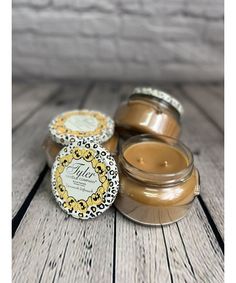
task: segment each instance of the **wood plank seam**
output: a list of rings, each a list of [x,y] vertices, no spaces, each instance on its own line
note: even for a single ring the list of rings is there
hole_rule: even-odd
[[[171,283],[175,282],[173,280],[173,276],[170,263],[168,251],[167,246],[165,234],[163,227],[163,225],[161,225],[161,228],[163,236],[164,243],[165,247],[166,255],[167,264],[170,276]]]
[[[200,196],[198,196],[198,200],[206,216],[214,234],[221,249],[223,254],[224,254],[224,242],[215,223],[207,206],[203,199],[200,194]],[[224,132],[214,120],[210,117],[207,112],[193,100],[188,94],[182,86],[183,85],[177,84],[177,86],[184,94],[187,99],[204,115],[214,126],[223,136],[224,134]]]
[[[205,214],[213,232],[219,245],[221,249],[223,254],[224,254],[224,242],[222,237],[214,221],[208,208],[200,194],[197,198]],[[177,84],[177,86],[184,94],[186,98],[187,99],[207,118],[222,135],[224,135],[224,130],[222,130],[216,122],[212,119],[209,114],[191,98],[182,86],[181,84]]]
[[[113,205],[114,209],[114,234],[113,251],[113,272],[112,283],[115,283],[116,281],[116,242],[118,241],[116,241],[117,225],[117,210]],[[127,96],[127,94],[121,91],[120,96],[119,102],[122,103]],[[120,151],[121,145],[121,139],[119,138],[117,147],[118,149],[118,151]]]
[[[31,202],[36,193],[40,186],[43,181],[43,180],[47,173],[48,169],[49,169],[46,163],[34,185],[20,208],[17,213],[12,220],[12,238],[13,238],[15,234],[18,227],[19,227],[20,223],[23,218],[25,213],[30,205]],[[80,101],[78,105],[79,108],[82,107],[86,100],[88,94],[94,86],[94,84],[89,84]],[[55,96],[59,94],[62,91],[63,87],[61,86],[56,90],[55,90],[49,98],[44,103],[40,105],[38,110],[44,105],[55,98]],[[24,122],[29,119],[32,115],[28,115],[30,116],[26,118]],[[18,126],[15,128],[19,128],[19,125]],[[19,124],[23,125],[23,123]]]
[[[194,282],[199,280],[199,270],[198,266],[195,266],[193,261],[193,255],[186,251],[189,251],[189,247],[187,250],[188,244],[188,240],[184,234],[180,233],[182,227],[176,224],[177,225],[172,226],[171,227],[173,231],[171,231],[173,234],[174,229],[178,235],[179,233],[180,243],[183,250],[183,254],[185,255],[186,261],[184,264],[185,268],[188,269],[190,275],[191,272],[191,280],[193,281],[184,281],[187,282]],[[169,228],[169,227],[163,227],[164,232],[163,236],[164,242],[163,244],[166,245],[166,255],[168,255],[169,263],[171,267],[171,269],[173,277],[173,281],[177,280],[176,279],[176,275],[175,272],[176,267],[173,265],[172,267],[173,262],[175,265],[175,251],[172,251],[171,243],[169,242],[168,244],[168,234],[166,234]],[[203,209],[200,204],[198,200],[196,200],[197,204],[201,211],[205,221],[207,222],[208,220]],[[209,224],[209,229],[211,230],[212,236],[213,236],[217,246],[219,246],[214,233],[211,226]],[[200,155],[200,150],[196,149],[194,153],[196,155]],[[209,240],[209,244],[212,244],[211,240],[208,235]],[[188,102],[192,103],[188,99]],[[204,117],[201,112],[200,114]],[[180,225],[181,225],[181,221],[180,220]],[[168,282],[171,280],[170,278]],[[176,227],[175,230],[174,226]],[[126,98],[126,96],[123,97]],[[212,247],[214,249],[213,245]],[[193,269],[196,268],[196,270]],[[200,113],[199,109],[198,110]],[[177,277],[178,279],[178,274]],[[203,281],[198,281],[201,282]]]
[[[176,224],[178,232],[179,232],[180,237],[184,250],[186,257],[192,272],[192,274],[196,281],[196,277],[195,274],[194,269],[191,262],[187,251],[186,246],[183,239],[178,223],[179,222],[174,223]]]
[[[167,227],[163,227],[163,231],[162,234],[164,233],[163,237],[165,242],[162,244],[166,245],[163,255],[166,253],[168,254],[168,258],[171,269],[171,271],[173,276],[172,281],[171,281],[169,276],[168,280],[163,280],[163,282],[172,282],[178,281],[183,277],[179,277],[178,272],[180,267],[182,268],[186,268],[186,271],[189,275],[189,279],[190,277],[190,272],[192,275],[192,281],[190,279],[186,281],[186,278],[184,278],[185,282],[195,282],[193,273],[194,273],[193,267],[194,265],[197,281],[199,277],[200,279],[199,282],[206,282],[201,280],[203,278],[208,278],[206,277],[200,277],[204,275],[205,274],[199,273],[198,266],[197,266],[195,261],[193,262],[192,263],[192,259],[196,256],[192,254],[190,248],[188,248],[188,234],[186,237],[186,234],[178,232],[179,229],[182,232],[184,224],[181,228],[181,221],[179,225],[177,222],[177,230],[175,225],[174,224],[175,229],[172,230],[176,230],[176,234],[174,234],[174,231],[170,231],[174,236],[179,234],[181,239],[179,241],[179,246],[177,246],[183,250],[183,251],[180,256],[182,257],[186,256],[186,259],[183,259],[183,264],[181,260],[181,262],[182,266],[178,265],[178,261],[176,265],[172,266],[173,262],[175,264],[175,258],[178,256],[175,249],[174,250],[172,250],[173,246],[175,248],[175,242],[172,246],[172,241],[168,239],[168,234],[169,228]],[[119,251],[114,248],[118,245],[120,232],[119,227],[116,223],[118,221],[119,223],[119,216],[117,211],[116,210],[114,214],[117,219],[117,221],[115,220],[111,222],[112,227],[114,224],[114,232],[113,237],[111,238],[111,242],[114,238],[114,242],[110,244],[113,245],[113,254],[111,257],[112,261],[113,260],[112,275],[110,278],[112,282],[119,281],[114,274],[116,272],[118,273],[122,270],[119,270],[119,263],[117,266],[116,262],[116,258],[120,257],[119,256]],[[51,282],[57,281],[57,277],[60,266],[58,266],[59,268],[54,269],[54,275],[52,270],[52,275],[53,279]],[[48,260],[48,256],[44,258],[46,259],[44,266],[43,270],[44,270],[46,265],[50,264],[50,257]],[[46,269],[43,274],[39,277],[41,277],[40,281],[44,281],[46,279],[42,279],[47,275]],[[202,214],[202,220],[206,221],[207,219],[204,212]],[[126,255],[124,252],[123,260],[127,259]],[[197,155],[201,154],[199,153],[197,149],[195,153]],[[200,204],[197,200],[197,202],[200,207]],[[167,261],[166,257],[165,259],[164,258],[165,262]],[[21,253],[20,249],[19,251],[19,255]],[[186,254],[186,250],[188,251],[188,254]],[[163,266],[161,266],[162,271],[163,270]],[[81,101],[83,97],[81,97],[80,101]],[[99,99],[97,99],[97,100],[99,104]],[[20,234],[20,231],[16,232]],[[69,255],[65,255],[66,258]],[[100,94],[98,91],[97,95]],[[186,247],[185,250],[184,249],[185,245]],[[167,270],[167,265],[165,265]],[[25,212],[28,213],[28,210]],[[212,245],[212,242],[209,243]],[[215,238],[214,241],[216,243]],[[197,246],[198,248],[198,244],[197,242]],[[49,256],[49,252],[48,250],[48,254]],[[191,263],[189,262],[191,259]],[[154,273],[155,275],[156,277],[156,273]],[[36,197],[35,195],[34,200]],[[213,245],[212,248],[214,249]],[[153,256],[152,261],[154,258]],[[156,281],[158,278],[157,276]],[[149,245],[146,246],[149,247]],[[119,231],[118,233],[116,232]],[[214,233],[213,236],[214,238]],[[151,245],[150,248],[151,250]],[[178,247],[177,250],[178,252]],[[64,249],[63,252],[65,251]],[[113,259],[112,258],[113,255]]]
[[[59,87],[45,100],[28,114],[19,124],[14,127],[13,126],[12,133],[14,133],[19,128],[31,117],[36,113],[46,104],[54,99],[56,95],[57,96],[60,92],[61,94],[62,88],[62,86]]]
[[[78,106],[79,110],[81,108],[83,108],[83,105],[84,107],[86,101],[89,96],[89,95],[95,87],[95,83],[94,82],[90,82],[88,86],[84,93],[84,96],[83,94],[82,98],[79,103]]]
[[[211,227],[214,234],[219,245],[221,249],[223,254],[224,254],[224,242],[215,223],[207,207],[207,206],[201,196],[200,194],[197,198],[206,216]]]
[[[38,178],[28,195],[20,208],[17,213],[12,220],[12,239],[14,236],[16,231],[19,226],[22,219],[23,219],[24,215],[30,204],[32,200],[39,188],[42,182],[48,171],[48,167],[45,163],[45,165],[41,173],[40,173]]]
[[[223,254],[224,252],[224,242],[222,237],[219,231],[215,222],[212,217],[211,213],[201,195],[198,198],[198,200],[205,214],[218,243],[222,251]],[[198,109],[208,120],[217,130],[218,131],[223,135],[224,133],[220,127],[216,124],[214,120],[211,119],[211,118],[202,107],[201,107],[192,99],[189,96],[187,92],[182,85],[178,84],[176,84],[176,87],[183,93],[184,93],[186,99]],[[194,154],[196,155],[200,155],[200,149],[199,152],[195,152]]]
[[[180,92],[184,93],[184,94],[186,98],[187,99],[208,119],[221,134],[224,135],[224,130],[219,127],[219,126],[211,117],[204,109],[191,98],[182,86],[181,84],[177,84],[176,87],[179,88]]]
[[[24,94],[24,92],[25,92],[33,88],[34,87],[33,85],[31,86],[27,84],[21,83],[24,85],[21,85],[20,89],[19,89],[16,91],[15,92],[12,85],[12,93],[11,91],[12,95],[12,101],[17,98]]]

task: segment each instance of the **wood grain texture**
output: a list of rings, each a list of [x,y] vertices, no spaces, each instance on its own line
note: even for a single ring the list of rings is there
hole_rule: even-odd
[[[112,282],[113,270],[114,230],[114,209],[112,208],[105,212],[102,216],[90,221],[80,221],[66,216],[53,199],[50,189],[49,175],[45,179],[40,189],[36,194],[21,223],[15,235],[13,242],[13,280],[15,282],[37,282],[37,280],[45,282]],[[96,86],[88,93],[84,102],[83,107],[88,109],[101,110],[112,116],[120,99],[120,88],[101,83]],[[110,92],[115,89],[116,96],[111,96]],[[43,210],[38,213],[38,209],[43,206]],[[39,254],[36,260],[34,254]],[[23,272],[17,272],[20,268]]]
[[[121,94],[121,87],[119,84],[103,83],[97,83],[89,95],[86,99],[86,101],[84,107],[89,109],[92,110],[97,110],[103,112],[108,115],[113,116],[114,113],[117,107],[120,100]]]
[[[126,219],[117,212],[116,225],[116,282],[207,282],[213,276],[212,282],[222,282],[223,274],[223,256],[219,245],[202,208],[197,200],[187,216],[176,224],[159,228],[153,228],[137,225]],[[182,101],[186,110],[185,121],[182,123],[185,125],[183,139],[186,144],[190,145],[198,158],[199,147],[205,150],[202,154],[205,158],[205,162],[209,163],[210,154],[203,154],[209,152],[204,147],[204,141],[197,137],[202,134],[206,134],[205,131],[201,132],[196,131],[197,126],[193,128],[193,125],[199,125],[198,117],[199,111],[196,107],[184,98],[177,89],[169,86],[164,85],[158,87],[170,92]],[[223,211],[221,206],[220,211],[216,214],[214,219],[220,218],[219,223],[223,235]],[[211,170],[203,175],[207,178],[209,173],[212,177],[221,172],[222,168],[214,169],[212,162]],[[219,138],[219,133],[214,131],[215,136],[210,134],[210,139],[207,139],[208,145],[212,143],[212,139]],[[201,161],[198,160],[197,166],[201,171],[206,170],[205,166],[201,166]],[[199,230],[203,239],[200,246],[198,242]],[[206,131],[212,126],[210,122],[207,122]],[[214,263],[210,262],[209,255],[215,258]],[[210,190],[207,190],[208,200],[211,196]],[[199,123],[206,119],[202,114]],[[210,184],[203,179],[204,186]],[[187,226],[191,231],[191,233],[185,231]],[[193,252],[188,254],[188,249],[192,249]],[[214,205],[213,199],[211,208],[213,209]],[[222,143],[218,144],[222,149]],[[222,205],[222,199],[218,205]],[[203,263],[199,264],[198,259]],[[194,255],[198,258],[196,261]]]
[[[209,282],[218,283],[223,282],[223,255],[215,236],[202,207],[197,198],[189,214],[176,224],[157,228],[138,225],[128,220],[113,208],[109,209],[100,217],[91,221],[80,221],[66,216],[57,205],[50,191],[49,175],[47,175],[33,199],[24,216],[17,230],[13,240],[13,282],[131,282],[153,282],[157,283],[170,282]],[[25,190],[31,188],[41,170],[44,163],[44,158],[35,148],[40,147],[36,137],[43,136],[43,129],[47,132],[47,124],[56,111],[60,112],[80,101],[80,105],[88,109],[100,110],[112,116],[119,102],[125,99],[135,85],[129,84],[124,85],[105,83],[99,83],[94,85],[86,95],[87,86],[66,88],[62,93],[55,96],[54,104],[50,101],[15,132],[13,138],[13,153],[17,166],[12,174],[28,177],[23,179],[18,178],[17,194],[23,193],[22,201],[26,195]],[[190,147],[194,154],[196,164],[200,171],[202,182],[202,197],[208,208],[223,238],[223,137],[221,133],[196,105],[193,101],[185,97],[182,88],[163,85],[159,87],[171,93],[183,102],[186,111],[183,125],[182,140]],[[25,168],[28,164],[32,165],[27,168],[35,180],[27,181],[30,176]],[[40,122],[40,130],[35,128]],[[19,129],[25,130],[21,135]]]
[[[85,221],[75,219],[66,215],[59,207],[55,201],[50,189],[50,176],[48,174],[32,202],[20,225],[13,240],[13,258],[12,262],[13,268],[13,282],[17,283],[38,282],[112,282],[113,252],[113,232],[114,226],[113,209],[110,209],[101,216],[93,220]]]
[[[166,254],[165,242],[161,228],[143,226],[130,221],[124,217],[117,211],[116,214],[116,252],[115,275],[115,282],[171,282],[171,275],[169,270],[168,261]]]
[[[212,86],[208,85],[200,85],[192,84],[190,85],[186,85],[182,88],[186,95],[193,101],[206,116],[209,119],[218,127],[220,131],[224,132],[224,105],[221,96],[216,94],[216,86],[215,89]],[[218,93],[219,92],[221,87],[219,87]]]
[[[12,100],[18,99],[21,95],[22,94],[26,91],[31,88],[33,88],[33,83],[18,82],[14,82],[12,85]]]
[[[220,83],[210,84],[209,86],[212,92],[222,100],[224,101],[224,82]]]
[[[77,107],[88,86],[85,84],[75,89],[66,87],[62,92],[57,95],[53,101],[50,101],[39,110],[19,128],[14,132],[12,140],[13,164],[12,168],[13,170],[13,179],[12,184],[13,188],[12,193],[13,193],[12,200],[12,212],[14,217],[35,183],[46,163],[44,154],[41,145],[48,131],[48,124],[53,117],[63,111],[73,109]]]
[[[14,130],[25,121],[38,110],[40,109],[40,107],[56,94],[59,90],[59,85],[54,83],[43,84],[45,85],[40,84],[38,85],[25,91],[15,99],[13,100],[12,107],[12,115],[13,113],[12,122],[13,130]]]
[[[164,89],[173,95],[182,102],[185,112],[182,123],[182,129],[181,140],[190,148],[194,155],[195,165],[199,169],[201,178],[201,195],[208,208],[215,223],[220,233],[222,238],[224,238],[224,171],[224,158],[223,135],[207,117],[190,101],[185,97],[185,93],[181,91],[181,89],[177,87],[163,86]]]
[[[196,200],[194,205],[187,216],[173,225],[163,227],[164,233],[173,280],[175,282],[212,282],[216,283],[223,282],[224,274],[224,257],[215,236],[201,207],[197,199]]]
[[[121,214],[117,212],[116,227],[116,282],[190,282],[223,282],[223,255],[212,230],[198,201],[196,200],[194,205],[187,216],[178,222],[178,224],[174,224],[161,227],[149,227],[136,224],[124,218]]]

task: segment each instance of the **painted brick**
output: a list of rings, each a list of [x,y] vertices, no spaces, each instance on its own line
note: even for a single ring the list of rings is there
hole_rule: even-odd
[[[98,1],[90,0],[13,0],[13,76],[20,78],[32,76],[36,78],[43,78],[77,79],[86,78],[97,79],[137,80],[144,81],[154,80],[175,81],[202,81],[223,79],[224,24],[223,0],[168,0],[102,0]]]

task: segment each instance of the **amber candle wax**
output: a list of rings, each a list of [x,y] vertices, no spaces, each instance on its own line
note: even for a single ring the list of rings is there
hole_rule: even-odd
[[[124,138],[130,137],[134,134],[143,134],[143,133],[155,135],[163,135],[176,138],[179,136],[181,128],[181,117],[183,113],[183,107],[175,98],[168,94],[156,89],[144,88],[136,88],[126,101],[123,102],[118,108],[115,114],[115,120],[117,129],[120,135]]]
[[[180,219],[186,214],[194,199],[195,195],[199,194],[199,183],[198,172],[194,167],[191,152],[177,141],[167,137],[160,139],[140,135],[129,139],[125,144],[120,155],[119,167],[120,171],[120,189],[115,205],[119,211],[129,218],[140,223],[153,225],[168,224],[176,221]],[[176,143],[171,144],[170,142],[176,141]]]
[[[150,173],[165,174],[170,174],[178,172],[186,168],[188,164],[188,162],[184,155],[180,151],[169,145],[159,142],[153,142],[151,141],[147,142],[145,141],[140,143],[134,144],[129,147],[125,150],[124,155],[125,159],[132,165],[139,169]]]

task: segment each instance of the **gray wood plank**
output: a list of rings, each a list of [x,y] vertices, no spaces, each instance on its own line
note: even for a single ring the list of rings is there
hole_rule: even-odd
[[[224,282],[224,257],[213,232],[198,201],[196,200],[194,205],[187,216],[180,221],[173,225],[164,227],[164,234],[168,251],[168,255],[174,282],[210,282],[215,283]]]
[[[213,219],[220,233],[222,238],[224,238],[224,163],[224,159],[223,136],[213,123],[206,118],[204,114],[187,99],[185,98],[185,94],[179,89],[177,87],[163,86],[163,89],[170,93],[182,102],[185,109],[185,114],[183,119],[181,140],[191,149],[194,154],[195,163],[200,172],[201,178],[201,195],[208,208]]]
[[[154,283],[163,282],[171,282],[171,275],[169,269],[166,253],[165,243],[162,231],[162,229],[153,227],[139,225],[125,218],[117,211],[116,214],[116,247],[115,282],[156,282]]]
[[[211,84],[210,87],[211,89],[214,93],[219,98],[224,101],[224,83],[213,83],[215,84]]]
[[[81,98],[82,98],[88,86],[86,83],[76,88],[66,88],[56,96],[54,100],[47,103],[19,128],[14,132],[12,140],[13,166],[13,182],[12,211],[14,217],[38,178],[40,173],[46,164],[44,154],[41,147],[44,138],[48,131],[48,124],[53,117],[59,113],[77,107]]]
[[[93,110],[97,110],[102,112],[108,115],[113,116],[114,113],[119,103],[121,94],[121,87],[119,84],[115,83],[97,83],[92,92],[87,99],[85,105],[86,108]]]
[[[162,227],[149,227],[136,224],[124,218],[121,214],[117,212],[116,227],[116,282],[153,282],[157,283],[168,282],[207,282],[211,278],[211,282],[223,282],[223,255],[212,230],[197,200],[188,215],[176,224]]]
[[[12,96],[13,102],[16,98],[17,100],[21,95],[22,94],[29,89],[33,87],[33,84],[32,83],[28,84],[30,83],[20,82],[13,82],[12,85]]]
[[[21,282],[36,281],[39,277],[44,282],[51,282],[54,278],[55,282],[75,282],[79,281],[86,282],[99,281],[112,282],[112,270],[115,269],[115,282],[207,282],[208,278],[212,279],[211,282],[222,282],[223,272],[223,257],[211,228],[200,205],[197,201],[187,217],[176,224],[160,228],[146,227],[138,225],[126,219],[116,211],[115,232],[114,229],[114,210],[110,209],[102,216],[91,222],[81,221],[66,217],[50,198],[48,176],[36,194],[21,223],[15,235],[13,242],[13,282]],[[203,151],[208,156],[202,161],[207,162],[206,166],[211,168],[213,175],[222,168],[218,160],[219,155],[208,155],[209,147],[218,137],[214,130],[208,137],[203,136],[198,139],[198,133],[191,123],[196,123],[196,118],[192,119],[200,112],[188,101],[184,101],[185,106],[189,120],[183,129],[190,132],[183,136],[186,143],[190,142],[192,150],[202,155],[202,144],[207,144]],[[102,110],[111,116],[120,98],[124,99],[127,92],[127,87],[121,88],[118,96],[114,94],[108,84],[100,84],[100,89],[94,88],[87,100],[86,108]],[[113,251],[114,237],[116,237],[115,267],[113,265]],[[109,93],[106,99],[100,97],[105,93]],[[212,162],[218,163],[214,172]],[[91,248],[87,250],[86,245],[89,240]],[[201,115],[200,123],[206,120]],[[204,131],[210,128],[203,126]],[[108,259],[99,260],[104,256]],[[200,172],[205,169],[201,166]]]
[[[78,220],[67,216],[59,207],[55,201],[50,189],[50,177],[48,173],[45,179],[33,200],[19,227],[13,240],[12,257],[12,262],[13,270],[12,277],[14,283],[49,282],[112,282],[113,255],[113,238],[114,228],[113,209],[110,209],[101,216],[93,220],[85,221]]]
[[[45,180],[33,199],[13,239],[13,282],[36,282],[40,279],[44,282],[81,282],[111,282],[113,274],[114,227],[114,208],[110,209],[101,216],[91,221],[80,221],[66,216],[53,199],[50,189],[49,176],[46,176]],[[121,89],[113,85],[100,83],[88,94],[84,104],[84,108],[103,111],[112,116],[120,99]],[[40,206],[40,213],[37,212]]]
[[[24,91],[22,94],[12,101],[12,124],[13,130],[15,129],[25,121],[46,102],[55,95],[55,93],[59,91],[59,85],[55,83],[47,83],[43,84],[37,85],[34,87]]]
[[[210,84],[205,85],[193,84],[187,84],[189,85],[184,85],[182,88],[185,94],[188,97],[198,106],[200,110],[202,110],[209,119],[218,126],[218,127],[222,132],[224,129],[224,105],[223,100],[218,96],[220,95],[216,95],[216,91],[215,87]]]

